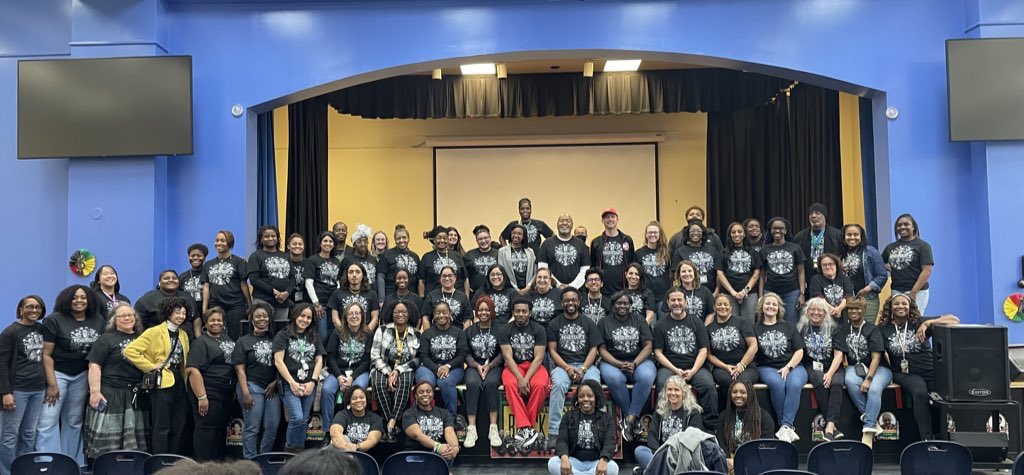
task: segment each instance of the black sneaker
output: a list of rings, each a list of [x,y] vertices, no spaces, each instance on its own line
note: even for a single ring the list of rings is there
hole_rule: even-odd
[[[634,423],[629,422],[624,418],[620,424],[622,437],[624,442],[631,442],[635,439],[634,427]]]

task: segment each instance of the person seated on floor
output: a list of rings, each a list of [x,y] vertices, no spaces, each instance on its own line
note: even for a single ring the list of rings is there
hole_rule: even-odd
[[[701,414],[703,410],[693,393],[691,387],[682,376],[673,375],[665,381],[656,406],[656,411],[653,416],[648,430],[647,445],[638,445],[635,449],[634,453],[638,466],[633,475],[641,475],[651,461],[655,451],[672,436],[691,427],[704,430]]]
[[[617,475],[619,470],[612,457],[616,450],[617,440],[617,431],[614,416],[600,409],[604,407],[604,396],[600,383],[592,380],[583,380],[578,387],[574,400],[574,407],[561,421],[556,446],[556,455],[548,460],[548,470],[551,475]]]
[[[367,390],[360,386],[351,386],[347,392],[344,399],[348,407],[337,412],[332,419],[333,423],[329,427],[330,444],[342,450],[367,452],[376,446],[383,438],[384,428],[382,417],[369,410],[369,396]]]
[[[716,435],[719,444],[726,454],[729,474],[734,472],[733,459],[738,447],[747,442],[758,439],[773,439],[774,423],[770,414],[760,407],[753,386],[746,380],[738,379],[731,384],[729,388],[730,397],[725,410],[720,415]]]
[[[429,450],[444,458],[450,470],[460,450],[459,442],[455,432],[454,423],[454,417],[445,409],[434,405],[434,387],[429,381],[419,381],[413,388],[415,404],[404,412],[402,419],[402,426],[407,438],[407,449],[412,450]]]

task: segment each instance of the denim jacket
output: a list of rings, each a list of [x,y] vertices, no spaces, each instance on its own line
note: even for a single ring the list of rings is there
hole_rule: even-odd
[[[885,266],[880,253],[877,249],[871,246],[867,246],[863,254],[864,258],[860,261],[865,276],[865,280],[872,289],[871,296],[876,297],[888,279],[888,272]],[[855,289],[856,292],[861,289]]]

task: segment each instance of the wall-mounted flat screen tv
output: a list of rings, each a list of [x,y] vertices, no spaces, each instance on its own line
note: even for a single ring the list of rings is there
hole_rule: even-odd
[[[949,119],[950,141],[1024,140],[1024,38],[994,38],[980,39],[946,40]]]

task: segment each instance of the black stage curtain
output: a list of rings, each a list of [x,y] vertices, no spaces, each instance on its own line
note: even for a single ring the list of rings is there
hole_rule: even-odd
[[[327,105],[322,96],[288,105],[289,129],[289,151],[286,210],[286,230],[282,240],[295,231],[305,237],[308,250],[316,246],[311,245],[319,233],[327,229],[327,199],[328,132],[327,127]]]
[[[838,92],[800,83],[791,90],[791,95],[780,94],[776,101],[764,106],[708,113],[707,148],[707,196],[709,224],[724,234],[729,223],[752,217],[760,219],[767,236],[766,220],[780,215],[791,221],[794,233],[807,226],[807,209],[814,202],[823,203],[828,209],[827,222],[836,227],[843,225],[841,161],[839,139],[839,109]]]
[[[273,111],[258,114],[257,122],[257,226],[269,224],[277,225],[278,215],[275,158],[273,118]]]
[[[326,95],[328,103],[340,113],[367,118],[391,119],[470,118],[495,117],[508,118],[556,116],[730,111],[763,105],[788,85],[789,81],[753,73],[719,69],[688,69],[615,73],[597,73],[590,79],[577,73],[536,74],[514,75],[500,80],[492,76],[450,76],[436,81],[427,76],[404,76],[385,79],[340,90]]]

